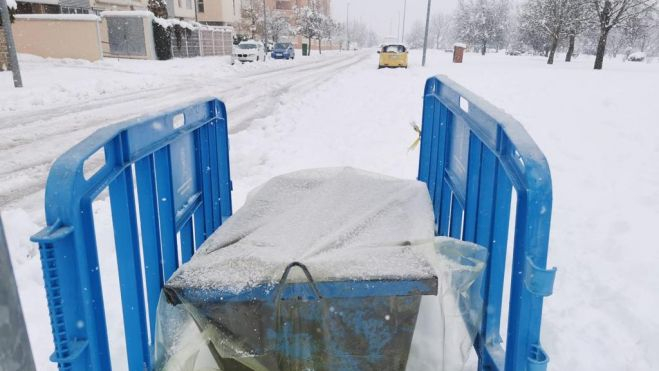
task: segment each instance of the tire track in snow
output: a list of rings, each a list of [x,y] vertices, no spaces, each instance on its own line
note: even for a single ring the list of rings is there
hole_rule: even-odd
[[[193,82],[186,78],[184,83],[170,86],[164,89],[150,89],[91,101],[75,112],[71,112],[69,107],[55,107],[24,117],[18,128],[0,128],[0,155],[7,160],[0,163],[0,207],[42,208],[39,200],[43,198],[43,190],[51,162],[72,145],[80,141],[99,128],[111,123],[119,122],[127,118],[159,110],[204,96],[221,96],[227,105],[231,134],[247,129],[253,120],[265,116],[274,110],[284,94],[294,91],[303,92],[328,81],[337,73],[367,59],[369,54],[360,53],[328,59],[299,66],[289,66],[273,70],[230,78],[225,77],[209,80],[198,79]],[[263,90],[257,84],[266,78]],[[38,114],[45,114],[46,118],[39,118]],[[215,88],[222,83],[222,89]],[[255,106],[254,101],[261,103]]]

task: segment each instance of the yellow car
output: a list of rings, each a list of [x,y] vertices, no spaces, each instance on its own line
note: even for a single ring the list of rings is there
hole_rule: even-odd
[[[377,52],[380,54],[379,59],[379,64],[378,68],[389,67],[395,68],[400,67],[408,68],[408,52],[407,48],[403,45],[399,44],[386,44],[381,46],[381,49]]]

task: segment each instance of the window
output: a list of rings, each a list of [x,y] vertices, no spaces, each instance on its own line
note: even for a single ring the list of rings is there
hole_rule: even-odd
[[[293,9],[293,5],[292,1],[288,0],[279,0],[277,1],[276,2],[276,9],[279,10],[291,10]]]
[[[197,8],[198,12],[203,13],[204,11],[204,1],[202,0],[197,0]]]

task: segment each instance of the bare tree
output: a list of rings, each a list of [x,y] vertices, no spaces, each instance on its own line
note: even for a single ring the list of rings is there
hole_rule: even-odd
[[[430,23],[430,36],[434,41],[435,49],[440,49],[446,41],[449,35],[451,25],[450,21],[450,17],[445,14],[441,13],[437,13],[432,16]]]
[[[653,10],[657,3],[657,0],[589,0],[591,13],[596,22],[597,27],[599,31],[594,69],[602,69],[604,58],[606,51],[607,40],[612,29],[628,21],[633,18]]]
[[[280,41],[280,38],[294,34],[294,30],[295,31],[289,21],[289,18],[285,14],[275,11],[270,14],[268,14],[267,19],[268,34],[272,39],[275,43]]]

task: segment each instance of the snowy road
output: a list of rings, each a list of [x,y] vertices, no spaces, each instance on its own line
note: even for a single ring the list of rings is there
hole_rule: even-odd
[[[659,214],[659,137],[657,91],[659,84],[659,63],[626,63],[609,59],[603,71],[592,71],[592,59],[582,55],[570,64],[559,62],[549,67],[543,58],[466,54],[463,65],[452,64],[450,54],[431,51],[427,68],[420,67],[420,52],[412,51],[409,70],[377,70],[377,55],[372,50],[353,54],[325,54],[293,61],[226,67],[213,58],[158,62],[106,60],[95,64],[73,61],[47,61],[31,58],[23,58],[25,90],[10,90],[10,74],[0,72],[0,201],[31,340],[39,369],[53,369],[47,358],[53,349],[37,250],[27,238],[43,225],[42,191],[49,164],[57,155],[101,125],[203,96],[218,96],[227,102],[231,132],[231,168],[234,185],[233,200],[236,208],[241,206],[248,191],[276,175],[304,168],[345,165],[405,178],[415,178],[418,152],[407,152],[414,138],[409,121],[420,122],[423,85],[427,76],[443,73],[514,116],[525,126],[547,157],[552,172],[554,195],[549,263],[558,267],[554,294],[545,301],[542,338],[552,370],[659,370],[659,318],[655,313],[659,303],[659,251],[655,232]],[[106,292],[118,286],[111,270],[101,269],[109,323],[121,322],[118,293]],[[100,260],[110,260],[114,256],[108,215],[97,215],[98,238],[106,244]],[[113,325],[110,334],[115,369],[121,369],[123,329]],[[97,210],[108,210],[107,202],[100,201]]]
[[[200,97],[213,96],[222,98],[227,104],[232,134],[247,128],[252,120],[268,114],[279,102],[281,96],[290,91],[303,93],[332,77],[338,72],[364,60],[367,55],[363,54],[336,54],[328,58],[292,65],[277,63],[276,67],[264,68],[261,72],[247,71],[232,73],[210,73],[169,79],[165,73],[161,77],[167,81],[161,86],[123,90],[72,103],[67,102],[41,108],[4,112],[0,111],[0,155],[4,159],[0,164],[0,208],[17,207],[29,208],[39,204],[50,163],[70,145],[84,138],[100,127],[129,118],[168,108]],[[132,70],[124,73],[132,76]]]

